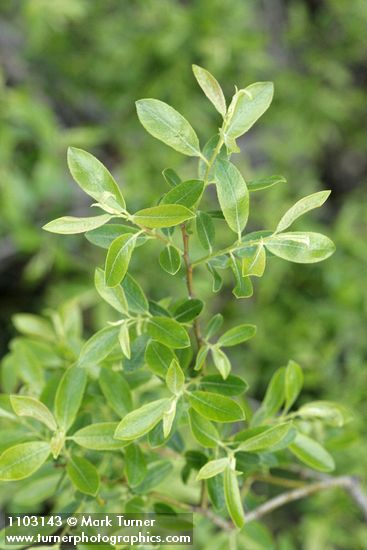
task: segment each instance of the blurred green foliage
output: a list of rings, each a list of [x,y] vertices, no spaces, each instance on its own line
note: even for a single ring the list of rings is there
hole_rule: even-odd
[[[315,231],[321,222],[337,245],[337,253],[324,264],[304,267],[272,259],[273,265],[252,299],[234,305],[229,301],[225,313],[229,322],[254,322],[260,328],[246,355],[233,356],[239,371],[245,370],[248,381],[261,394],[271,373],[291,357],[301,363],[306,373],[306,397],[339,400],[353,408],[356,417],[343,439],[329,441],[341,470],[363,475],[363,460],[367,451],[365,421],[367,410],[365,402],[367,345],[364,330],[367,298],[364,267],[367,254],[366,227],[367,140],[365,136],[367,60],[367,7],[364,0],[265,0],[254,2],[239,0],[198,0],[194,1],[112,0],[97,2],[78,0],[3,0],[0,7],[0,47],[2,60],[0,150],[0,278],[2,305],[1,316],[3,347],[11,334],[10,315],[17,311],[37,311],[83,292],[89,326],[97,327],[108,313],[91,307],[96,299],[90,292],[94,261],[100,259],[81,238],[62,239],[42,233],[41,224],[67,211],[77,215],[85,213],[86,201],[71,183],[64,159],[68,144],[91,150],[113,171],[133,209],[148,205],[150,192],[156,196],[167,189],[160,172],[163,165],[179,170],[182,175],[192,177],[192,164],[148,136],[139,126],[133,101],[150,96],[169,102],[192,121],[200,138],[216,128],[217,116],[198,89],[192,86],[191,63],[207,66],[230,95],[233,80],[241,87],[258,80],[274,80],[276,93],[272,108],[242,142],[244,152],[235,159],[248,179],[271,173],[282,173],[289,182],[256,197],[252,228],[275,225],[273,215],[307,193],[323,188],[333,189],[322,219],[312,216]],[[278,536],[278,547],[283,550],[303,547],[307,550],[340,548],[358,550],[366,543],[367,531],[343,494],[326,493],[273,515],[267,522],[274,533],[287,524],[287,533]],[[159,298],[151,256],[135,260],[133,268],[147,290]],[[197,283],[201,293],[212,293],[208,275],[205,271]],[[167,275],[161,284],[174,285]]]

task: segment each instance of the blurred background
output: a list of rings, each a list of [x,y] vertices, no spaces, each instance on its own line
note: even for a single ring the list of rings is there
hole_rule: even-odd
[[[343,432],[331,430],[328,443],[341,473],[363,474],[367,445],[365,435],[367,372],[366,304],[367,212],[367,142],[365,122],[367,118],[367,5],[365,0],[103,0],[2,0],[0,6],[1,105],[0,140],[0,344],[2,357],[15,331],[11,322],[12,314],[22,311],[39,313],[77,295],[85,302],[87,331],[96,328],[110,314],[93,305],[97,302],[92,283],[95,264],[102,264],[104,251],[96,249],[81,236],[63,237],[43,233],[41,226],[49,220],[64,214],[88,215],[88,198],[72,183],[65,161],[68,144],[89,150],[109,167],[121,186],[132,211],[154,203],[167,188],[160,171],[169,166],[184,176],[195,177],[196,166],[149,136],[138,123],[133,101],[143,97],[155,97],[170,103],[192,122],[203,144],[215,132],[220,120],[199,89],[190,70],[193,62],[205,67],[217,77],[229,99],[235,89],[259,80],[275,81],[274,104],[241,142],[242,153],[234,158],[247,179],[275,174],[284,175],[289,183],[255,194],[250,229],[273,228],[283,212],[303,195],[322,189],[333,190],[326,206],[300,223],[300,228],[323,231],[335,241],[338,252],[324,263],[304,266],[271,259],[266,275],[255,287],[254,298],[237,302],[231,299],[231,286],[226,284],[220,296],[213,296],[207,272],[198,272],[196,286],[212,303],[212,313],[223,309],[228,325],[248,321],[258,324],[258,335],[246,349],[231,355],[238,371],[246,375],[255,397],[260,397],[273,371],[293,357],[306,371],[305,399],[332,399],[350,406],[355,418]],[[265,519],[281,550],[301,547],[307,550],[366,548],[367,532],[356,509],[342,492],[324,493],[280,511]],[[159,300],[162,285],[179,293],[177,281],[162,273],[156,259],[158,251],[144,249],[144,262],[137,257],[132,268],[149,294]]]

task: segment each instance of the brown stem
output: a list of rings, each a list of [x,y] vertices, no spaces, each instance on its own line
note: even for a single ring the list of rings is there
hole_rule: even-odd
[[[362,511],[365,519],[367,522],[367,498],[362,491],[359,483],[357,479],[350,476],[342,476],[334,478],[330,477],[321,481],[315,482],[282,494],[269,500],[247,514],[246,518],[247,522],[255,521],[278,508],[289,503],[309,496],[320,491],[335,487],[340,487],[348,491]]]
[[[193,271],[192,266],[190,262],[189,251],[189,236],[187,232],[186,225],[182,223],[181,228],[184,249],[183,256],[184,261],[186,270],[186,280],[188,295],[190,299],[194,298],[193,283]],[[199,323],[196,318],[193,322],[193,326],[196,340],[198,348],[201,348],[202,341]]]

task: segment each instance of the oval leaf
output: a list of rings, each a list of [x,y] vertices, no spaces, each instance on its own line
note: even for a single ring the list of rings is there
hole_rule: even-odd
[[[289,361],[286,368],[285,377],[285,409],[287,412],[296,400],[302,388],[303,384],[303,372],[301,368],[298,364],[293,361]]]
[[[60,234],[75,234],[87,232],[97,228],[107,223],[112,217],[108,215],[100,215],[100,216],[80,218],[69,216],[62,217],[54,220],[43,226],[43,229],[50,232]]]
[[[228,347],[237,345],[250,339],[256,334],[256,326],[251,324],[243,324],[235,327],[229,330],[222,335],[218,340],[217,344],[222,347]]]
[[[200,180],[189,180],[178,184],[165,195],[164,196],[160,204],[180,204],[189,208],[193,206],[198,202],[201,197],[204,187],[204,182]]]
[[[179,251],[174,247],[169,245],[164,248],[160,254],[159,258],[159,262],[162,268],[168,273],[172,275],[176,274],[179,270],[181,266],[181,257]]]
[[[244,526],[245,518],[238,484],[236,472],[228,466],[224,472],[224,491],[226,506],[229,514],[233,522],[238,529],[240,529]]]
[[[167,397],[147,404],[133,411],[125,416],[119,424],[114,435],[117,439],[128,440],[133,440],[141,437],[154,428],[162,418],[164,413],[169,407],[171,401]]]
[[[30,417],[35,419],[41,422],[47,426],[50,430],[55,431],[57,428],[56,422],[52,414],[48,408],[43,403],[32,397],[25,396],[19,395],[11,395],[10,400],[12,407],[17,416],[21,416]]]
[[[244,412],[238,403],[227,397],[219,394],[200,391],[195,391],[188,394],[188,398],[191,406],[196,411],[204,417],[214,421],[223,422],[234,422],[244,420],[245,417]]]
[[[136,103],[138,117],[142,125],[149,133],[169,146],[183,154],[190,156],[200,156],[200,147],[198,138],[194,130],[186,119],[182,115],[169,105],[159,100],[149,98],[138,100]]]
[[[229,461],[228,457],[218,459],[207,462],[199,471],[196,479],[199,480],[208,479],[217,475],[223,472],[228,465]]]
[[[294,221],[304,214],[311,210],[322,206],[325,202],[331,193],[330,189],[325,191],[321,191],[307,196],[303,198],[293,205],[283,216],[277,226],[276,233],[281,232],[288,228]]]
[[[221,375],[209,375],[201,378],[200,382],[200,386],[207,391],[218,393],[231,396],[239,395],[245,392],[249,387],[248,383],[238,376],[230,375],[224,381]]]
[[[110,246],[106,257],[105,270],[105,282],[108,287],[115,287],[122,281],[125,276],[128,269],[135,243],[136,237],[133,233],[127,233],[115,239]]]
[[[248,219],[249,211],[249,193],[246,184],[239,171],[235,166],[228,161],[218,159],[216,164],[215,179],[219,203],[227,223],[231,230],[235,232],[240,237],[241,233],[245,227]]]
[[[0,457],[0,481],[11,481],[20,480],[30,476],[40,468],[47,459],[50,453],[50,444],[46,442],[36,441],[32,442],[22,443],[9,448],[2,453]]]
[[[183,205],[177,204],[163,204],[157,206],[143,209],[135,213],[132,218],[132,221],[141,226],[152,228],[158,228],[171,227],[182,223],[185,221],[194,217],[194,213]]]
[[[215,228],[211,216],[205,212],[198,212],[196,219],[196,227],[199,240],[202,247],[210,252],[212,251],[215,239]]]
[[[72,147],[69,147],[67,155],[68,166],[74,179],[82,189],[86,193],[102,204],[104,203],[111,206],[119,205],[121,209],[125,209],[125,201],[117,184],[113,177],[104,165],[95,157],[86,151]],[[108,196],[112,197],[113,201],[109,200]]]
[[[183,372],[180,366],[176,360],[173,360],[167,372],[166,379],[166,383],[169,390],[176,395],[180,394],[184,386],[185,381],[185,377]]]
[[[129,386],[122,374],[119,372],[114,371],[108,368],[102,368],[100,372],[99,383],[101,390],[109,406],[121,417],[125,416],[132,408],[132,398]]]
[[[295,439],[289,447],[289,450],[302,462],[313,469],[325,472],[331,471],[336,467],[332,457],[320,444],[309,437],[300,433],[298,433]]]
[[[149,308],[148,301],[141,287],[137,281],[127,272],[122,284],[122,288],[124,292],[128,305],[129,311],[139,314],[143,314],[147,312]]]
[[[82,401],[87,380],[87,376],[85,370],[75,366],[71,366],[66,371],[61,379],[56,392],[55,401],[55,417],[60,428],[66,432],[73,423]]]
[[[152,372],[158,376],[165,378],[168,369],[172,362],[176,358],[174,352],[168,347],[154,340],[149,342],[145,352],[145,360],[149,367]]]
[[[266,429],[257,435],[249,438],[240,445],[238,449],[239,451],[254,452],[270,449],[274,446],[279,444],[286,438],[288,433],[292,426],[292,422],[286,422]]]
[[[333,254],[335,250],[335,245],[329,238],[319,233],[307,232],[287,232],[270,237],[264,241],[266,248],[275,255],[286,260],[297,263],[314,263],[325,260]]]
[[[104,300],[115,309],[121,313],[126,313],[128,309],[128,305],[123,289],[118,285],[112,288],[107,286],[105,283],[105,273],[103,269],[97,268],[95,272],[95,277],[94,281],[96,289],[98,293],[101,297]]]
[[[220,373],[223,379],[225,380],[228,376],[231,370],[231,364],[229,359],[225,353],[219,348],[214,348],[211,349],[211,351],[214,363],[215,366]]]
[[[217,430],[211,422],[199,414],[193,409],[189,409],[189,415],[190,427],[193,435],[198,442],[205,447],[210,448],[216,448],[220,440],[219,435]]]
[[[100,482],[98,471],[92,463],[85,458],[73,455],[69,460],[66,468],[68,476],[77,490],[83,493],[94,496],[97,494]]]
[[[193,65],[192,68],[195,76],[201,88],[207,97],[211,102],[219,113],[224,117],[226,113],[226,103],[224,95],[221,87],[218,82],[215,78],[210,72],[203,68],[197,65]]]
[[[229,123],[225,135],[232,139],[236,138],[247,132],[260,117],[267,110],[271,103],[274,91],[274,87],[272,82],[258,82],[238,91],[233,97],[232,101],[228,109],[228,115]]]
[[[84,367],[88,365],[98,364],[109,355],[118,342],[118,338],[119,326],[108,326],[94,334],[83,346],[81,350],[78,362],[78,367]]]
[[[201,300],[197,299],[188,299],[182,303],[175,309],[174,316],[178,322],[183,323],[189,322],[196,318],[201,312],[203,308],[204,304]]]
[[[148,322],[147,331],[149,335],[154,340],[173,348],[185,348],[190,346],[190,339],[186,331],[176,320],[165,317],[151,317]]]
[[[87,449],[99,451],[105,451],[121,449],[125,444],[122,442],[115,439],[114,436],[115,431],[118,425],[118,422],[104,422],[100,423],[97,423],[83,428],[74,433],[70,438],[72,440],[80,446]]]

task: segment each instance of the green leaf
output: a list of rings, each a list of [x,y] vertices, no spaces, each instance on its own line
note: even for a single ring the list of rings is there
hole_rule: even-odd
[[[171,402],[170,408],[166,411],[164,412],[162,421],[163,427],[163,436],[166,440],[167,439],[171,432],[176,415],[177,400],[175,400]]]
[[[80,218],[69,216],[58,218],[50,222],[43,226],[43,229],[51,233],[64,234],[75,234],[87,232],[97,228],[107,223],[112,217],[106,214],[93,217]]]
[[[320,444],[309,437],[300,433],[298,433],[293,443],[289,446],[289,450],[302,462],[313,469],[325,472],[332,471],[335,467],[334,461],[332,457]]]
[[[115,439],[114,436],[115,431],[118,425],[118,422],[103,422],[90,425],[80,429],[71,436],[70,439],[82,447],[91,450],[102,451],[117,450],[122,448],[125,444],[122,442]]]
[[[152,228],[163,228],[178,225],[196,216],[193,212],[184,206],[179,204],[162,204],[160,205],[140,210],[132,216],[132,221],[141,226]]]
[[[257,425],[265,419],[274,416],[280,409],[284,403],[285,395],[285,369],[283,366],[275,372],[271,379],[266,391],[264,399],[261,406],[254,415],[251,421],[253,425]]]
[[[129,444],[125,449],[124,453],[125,471],[128,482],[131,487],[133,487],[140,484],[143,480],[147,474],[147,468],[146,461],[144,455],[139,446],[134,444]]]
[[[183,372],[177,360],[172,360],[172,361],[166,375],[166,383],[168,388],[173,394],[178,395],[181,393],[185,383],[185,377]]]
[[[290,360],[286,368],[285,375],[285,410],[288,411],[296,400],[302,388],[303,384],[303,372],[300,366],[294,361]]]
[[[326,259],[334,253],[335,249],[334,243],[327,237],[319,233],[307,232],[288,232],[277,234],[270,237],[264,241],[266,248],[275,255],[286,260],[297,263],[315,263]]]
[[[227,108],[225,98],[221,87],[218,82],[215,78],[210,72],[203,68],[197,65],[192,65],[193,72],[195,77],[204,93],[214,106],[217,111],[221,114],[223,118],[225,117]]]
[[[207,357],[210,350],[210,346],[206,345],[200,348],[197,353],[194,370],[197,371],[201,370],[202,366],[203,367]]]
[[[12,321],[16,329],[24,335],[31,336],[52,342],[56,341],[55,340],[55,334],[51,327],[50,323],[41,317],[33,314],[24,313],[20,314],[12,315]]]
[[[67,154],[68,166],[73,177],[83,191],[92,197],[98,202],[113,207],[118,205],[121,209],[125,209],[126,205],[120,190],[116,182],[108,170],[99,160],[89,153],[80,149],[70,147]]]
[[[32,350],[27,341],[23,340],[16,340],[13,349],[19,377],[37,393],[44,387],[44,370],[39,358]]]
[[[193,435],[198,442],[205,447],[210,448],[216,448],[220,439],[217,429],[214,426],[210,421],[200,415],[195,410],[190,408],[189,411],[189,415],[190,427]]]
[[[218,375],[209,375],[201,378],[200,383],[200,387],[207,391],[218,393],[231,396],[239,395],[245,392],[249,387],[248,383],[241,378],[237,376],[233,375],[228,376],[224,382],[222,376]]]
[[[108,249],[114,240],[118,237],[124,234],[129,233],[134,233],[138,231],[138,229],[125,224],[107,224],[92,231],[85,233],[85,236],[88,241],[97,246],[106,249]],[[146,237],[143,235],[139,235],[136,240],[136,247],[146,242]]]
[[[246,251],[242,256],[242,277],[251,276],[262,277],[264,273],[266,265],[266,252],[262,242],[256,247],[249,247]]]
[[[122,374],[119,372],[114,371],[108,368],[102,368],[100,372],[99,383],[101,390],[109,406],[116,412],[119,417],[125,416],[132,408],[132,399],[129,386]]]
[[[205,264],[208,270],[212,276],[213,281],[212,282],[212,289],[214,293],[218,292],[221,288],[223,284],[223,281],[221,277],[214,267],[209,262]]]
[[[232,328],[224,333],[218,340],[217,345],[224,347],[228,347],[237,345],[246,341],[252,338],[256,333],[257,329],[255,325],[249,324],[243,324]]]
[[[219,313],[213,316],[208,323],[208,324],[205,330],[205,336],[206,340],[208,340],[217,333],[220,329],[223,323],[223,316]]]
[[[251,280],[249,276],[243,277],[242,274],[241,264],[235,259],[231,257],[231,262],[230,266],[234,276],[236,284],[232,292],[235,297],[239,299],[240,298],[247,298],[253,296],[253,288]]]
[[[137,113],[140,121],[144,128],[153,136],[179,152],[189,156],[200,156],[200,147],[198,138],[195,132],[187,120],[178,112],[175,109],[163,102],[155,99],[141,99],[136,102]]]
[[[214,363],[215,366],[220,373],[224,381],[228,376],[231,370],[231,364],[226,354],[219,348],[213,347],[211,351]]]
[[[199,482],[199,480],[207,479],[215,476],[221,473],[228,467],[229,461],[228,457],[208,461],[199,471],[196,478]]]
[[[120,325],[120,329],[118,335],[118,339],[124,356],[130,359],[131,355],[130,340],[128,325],[125,321]]]
[[[209,183],[214,181],[214,177],[217,159],[222,159],[229,160],[229,156],[227,153],[226,147],[221,147],[216,159],[214,159],[211,168],[207,174],[208,164],[202,159],[204,158],[210,163],[212,160],[220,139],[220,135],[217,133],[208,140],[204,147],[203,151],[203,158],[200,158],[198,165],[198,175],[199,179],[204,179]]]
[[[204,304],[201,300],[197,299],[188,299],[182,303],[175,309],[174,314],[175,319],[180,323],[184,323],[189,322],[199,316],[203,308]]]
[[[292,426],[292,422],[285,422],[277,425],[266,429],[260,433],[249,438],[238,446],[238,451],[254,452],[263,451],[281,443],[286,437],[288,433]]]
[[[123,289],[118,285],[112,288],[107,286],[105,283],[105,273],[103,269],[97,268],[95,272],[95,277],[94,281],[96,289],[98,293],[101,297],[104,300],[115,309],[121,313],[125,314],[128,309],[128,305]]]
[[[136,237],[133,233],[127,233],[115,239],[110,246],[107,253],[105,265],[105,282],[108,287],[116,287],[124,278],[128,269],[132,253],[134,249]]]
[[[11,395],[10,400],[12,407],[17,416],[22,416],[29,417],[33,418],[46,425],[49,429],[53,431],[57,429],[56,422],[52,414],[48,408],[43,403],[32,397],[25,396],[19,395]]]
[[[171,187],[173,187],[181,183],[181,179],[178,175],[174,170],[170,168],[167,168],[162,171],[162,174],[167,184]]]
[[[228,465],[224,472],[224,491],[226,506],[229,514],[233,522],[238,529],[242,529],[245,522],[245,518],[238,484],[236,472],[231,468]]]
[[[228,109],[227,117],[228,123],[226,134],[230,139],[235,139],[249,130],[253,125],[268,108],[272,100],[274,91],[274,87],[272,82],[258,82],[236,92]]]
[[[165,378],[168,369],[172,362],[176,358],[174,352],[168,347],[154,340],[150,341],[146,348],[145,355],[145,359],[151,371],[158,376]]]
[[[175,275],[179,270],[181,266],[181,257],[179,251],[174,247],[169,245],[164,248],[160,254],[159,258],[159,262],[162,268],[171,275]]]
[[[203,248],[207,250],[211,253],[213,249],[215,238],[215,228],[211,216],[205,212],[198,212],[196,218],[196,227],[199,240]]]
[[[261,178],[254,180],[248,181],[247,184],[249,191],[252,192],[269,188],[280,183],[286,183],[286,179],[282,176],[275,175],[273,176]]]
[[[200,199],[202,195],[204,187],[204,182],[200,180],[189,180],[178,184],[173,188],[166,194],[164,196],[160,204],[179,204],[189,208],[193,207]]]
[[[307,196],[303,198],[293,205],[283,216],[277,226],[276,231],[278,233],[283,231],[289,227],[294,221],[304,214],[311,210],[322,206],[325,202],[331,193],[330,189],[325,191],[321,191]]]
[[[160,460],[148,464],[147,470],[147,474],[142,482],[138,485],[134,487],[134,492],[143,495],[147,495],[153,488],[162,483],[162,482],[172,471],[173,467],[171,463],[165,460]]]
[[[152,339],[173,348],[184,348],[190,346],[190,339],[186,331],[176,320],[164,317],[151,317],[148,321],[147,332]]]
[[[308,403],[302,406],[297,412],[297,416],[307,419],[321,419],[326,424],[337,427],[341,427],[350,420],[350,414],[343,406],[333,402],[320,400]]]
[[[0,481],[11,481],[20,480],[30,476],[40,468],[47,459],[50,453],[50,444],[46,442],[36,441],[19,444],[9,448],[2,453],[0,457]]]
[[[148,301],[141,287],[137,281],[127,272],[122,284],[122,288],[124,292],[128,305],[129,311],[139,314],[144,314],[148,311],[149,307]]]
[[[128,440],[133,440],[142,437],[156,426],[162,418],[164,413],[170,407],[170,399],[166,398],[151,402],[131,412],[125,416],[119,424],[114,435],[117,439]]]
[[[110,354],[118,342],[118,338],[119,326],[108,326],[94,334],[83,346],[81,350],[78,362],[78,367],[84,367],[89,365],[98,364]]]
[[[123,364],[123,369],[126,374],[131,373],[142,368],[144,365],[144,356],[146,347],[149,340],[148,336],[145,334],[141,334],[135,338],[131,345],[131,359],[124,359]]]
[[[65,372],[59,383],[55,397],[55,417],[58,425],[65,433],[73,423],[75,419],[83,398],[84,393],[87,380],[87,376],[85,370],[75,366],[70,366]]]
[[[234,422],[244,420],[245,417],[244,412],[238,403],[225,396],[218,394],[200,391],[195,391],[188,394],[189,401],[192,408],[204,417],[214,421],[223,422]]]
[[[231,230],[235,232],[240,239],[241,234],[247,223],[249,212],[249,193],[245,182],[239,170],[232,164],[228,161],[218,159],[216,166],[215,176],[218,198],[220,206],[226,221]]]
[[[66,467],[67,473],[72,483],[77,490],[85,494],[95,496],[99,489],[100,481],[98,471],[92,463],[85,458],[74,455],[70,457]]]

